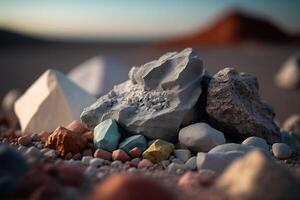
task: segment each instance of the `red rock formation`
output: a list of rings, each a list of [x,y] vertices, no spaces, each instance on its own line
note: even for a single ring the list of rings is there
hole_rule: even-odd
[[[210,26],[209,26],[204,30],[195,33],[191,35],[178,38],[155,45],[159,47],[184,47],[188,46],[211,45],[224,45],[251,42],[278,43],[284,43],[288,42],[295,41],[297,37],[291,36],[286,33],[271,22],[265,19],[250,15],[237,11],[231,11],[224,15],[218,20]]]

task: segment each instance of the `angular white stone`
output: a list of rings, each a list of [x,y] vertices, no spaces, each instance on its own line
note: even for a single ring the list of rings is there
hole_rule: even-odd
[[[105,94],[110,91],[113,86],[127,80],[129,70],[130,70],[129,66],[128,66],[109,56],[98,56],[91,58],[81,64],[73,69],[68,73],[68,77],[77,84],[95,96],[100,96]]]
[[[80,113],[82,112],[83,108],[95,101],[97,99],[85,91],[71,81],[59,71],[50,69],[41,75],[39,79],[34,82],[31,86],[15,103],[15,111],[21,125],[22,131],[26,133],[38,133],[43,130],[51,132],[58,126],[65,126],[74,120],[79,120]]]
[[[209,126],[208,124],[204,123],[198,123],[187,126],[181,129],[179,133],[179,139],[180,143],[186,146],[190,149],[196,152],[207,152],[211,149],[218,145],[224,144],[225,142],[225,138],[223,133]]]

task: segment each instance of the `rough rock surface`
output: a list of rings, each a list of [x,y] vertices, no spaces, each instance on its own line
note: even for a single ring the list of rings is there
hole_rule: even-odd
[[[209,116],[209,119],[212,125],[229,137],[235,140],[239,140],[239,141],[251,136],[256,136],[264,138],[267,142],[272,143],[280,141],[280,133],[279,129],[273,120],[275,115],[271,106],[260,98],[258,91],[259,88],[257,79],[254,74],[238,73],[234,68],[224,68],[224,69],[215,74],[211,80],[208,87],[207,102],[206,110]]]
[[[43,73],[39,79],[33,83],[31,87],[15,102],[15,111],[21,125],[22,131],[26,133],[38,133],[44,130],[45,131],[51,132],[58,126],[65,126],[74,120],[79,119],[80,113],[82,112],[83,108],[95,101],[97,99],[85,91],[71,81],[59,71],[50,69]]]
[[[177,52],[167,53],[158,59],[138,67],[133,67],[129,73],[129,80],[116,86],[107,94],[98,99],[96,102],[89,107],[85,108],[81,115],[81,120],[91,128],[95,127],[98,123],[112,117],[114,119],[131,134],[141,134],[151,139],[155,139],[160,138],[168,141],[177,140],[179,128],[189,112],[195,105],[201,93],[201,81],[204,73],[202,61],[196,53],[191,49],[186,49],[178,53]]]
[[[61,156],[63,156],[70,152],[74,155],[81,152],[80,151],[87,145],[87,140],[81,137],[81,135],[77,133],[71,131],[67,129],[62,127],[58,127],[48,138],[46,145],[47,146],[51,148],[55,149],[59,152]]]
[[[295,89],[299,89],[300,87],[300,54],[298,53],[299,54],[290,57],[282,66],[280,70],[276,75],[275,78],[275,82],[279,88],[286,89],[290,90]]]
[[[259,151],[253,151],[248,154],[243,158],[238,160],[233,163],[226,169],[222,175],[217,181],[216,185],[225,193],[227,197],[226,199],[251,200],[261,199],[272,200],[289,199],[293,200],[300,199],[299,180],[296,180],[295,176],[290,173],[290,171],[276,163],[266,155]]]

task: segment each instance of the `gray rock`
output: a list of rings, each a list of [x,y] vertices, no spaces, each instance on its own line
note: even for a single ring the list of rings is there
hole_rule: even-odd
[[[186,161],[185,165],[186,165],[188,169],[193,170],[195,170],[197,167],[196,156],[191,157],[189,160]]]
[[[299,138],[298,139],[300,142],[300,114],[294,114],[289,117],[284,121],[283,126],[282,128],[287,131],[291,131],[297,133],[298,133]]]
[[[233,143],[225,143],[227,144],[220,145],[215,147],[208,152],[211,153],[223,153],[231,151],[237,151],[245,153],[243,154],[247,153],[255,148],[256,147],[241,144]]]
[[[89,166],[85,169],[84,174],[85,176],[89,177],[93,177],[96,173],[97,171],[95,167],[93,166]]]
[[[272,150],[275,157],[279,159],[286,159],[290,157],[292,153],[291,149],[287,144],[283,143],[274,143],[272,146]]]
[[[162,166],[166,169],[169,165],[170,163],[170,161],[168,160],[165,160],[161,161]]]
[[[173,153],[175,153],[173,154],[183,162],[185,163],[191,156],[191,154],[190,150],[186,149],[175,149]]]
[[[101,167],[104,163],[104,160],[100,158],[92,158],[91,160],[90,158],[89,165],[94,167],[97,168]]]
[[[33,146],[29,147],[25,153],[26,157],[27,155],[28,157],[36,160],[36,159],[40,159],[42,155],[42,152],[41,154],[40,150]]]
[[[177,173],[177,170],[180,169],[184,171],[188,169],[186,165],[182,164],[172,163],[169,165],[168,164],[167,171],[170,173]]]
[[[83,156],[81,160],[81,162],[85,165],[89,165],[91,160],[94,158],[91,156]]]
[[[290,57],[282,66],[279,72],[276,74],[275,78],[275,82],[279,88],[290,90],[297,89],[299,89],[300,87],[300,54],[298,54]]]
[[[181,159],[177,158],[175,158],[170,161],[173,163],[180,164],[184,164],[184,163]]]
[[[139,67],[133,67],[128,74],[130,80],[115,86],[109,93],[101,97],[93,104],[89,107],[85,108],[81,115],[81,120],[91,128],[94,128],[98,123],[110,118],[114,119],[131,134],[141,134],[150,139],[161,139],[169,141],[173,141],[177,140],[179,128],[187,114],[195,105],[201,93],[201,81],[204,73],[202,61],[192,49],[186,49],[178,53],[177,52],[167,53],[157,60],[145,64]]]
[[[257,136],[253,136],[251,137],[250,137],[243,141],[242,144],[250,146],[253,146],[261,149],[267,152],[269,152],[269,146],[263,138],[255,137]]]
[[[207,152],[214,147],[225,143],[225,138],[222,132],[219,131],[213,128],[207,124],[205,123],[198,123],[187,126],[181,129],[179,133],[179,142],[187,147],[193,151],[198,152]]]
[[[234,140],[239,141],[251,136],[257,136],[265,139],[269,143],[274,143],[280,141],[280,133],[279,129],[273,120],[275,115],[271,106],[265,101],[261,100],[258,92],[259,88],[256,76],[252,74],[242,73],[238,73],[234,68],[225,68],[214,75],[211,80],[208,87],[206,112],[207,111],[210,123],[219,130],[220,130],[228,137]]]
[[[50,149],[49,149],[42,154],[46,157],[52,158],[56,158],[57,156],[57,155],[55,151],[56,150]]]
[[[226,168],[227,166],[235,160],[243,156],[244,154],[243,152],[239,151],[230,151],[228,152],[206,153],[199,152],[197,155],[197,168],[198,170],[207,169],[215,171],[217,174],[221,174]]]

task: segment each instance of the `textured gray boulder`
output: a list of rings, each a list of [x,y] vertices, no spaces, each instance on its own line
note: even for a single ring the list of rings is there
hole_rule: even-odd
[[[225,68],[213,76],[208,86],[206,110],[211,124],[216,128],[232,139],[240,141],[251,136],[256,136],[264,138],[267,142],[272,143],[280,141],[280,133],[279,129],[273,120],[275,115],[270,105],[261,99],[258,92],[259,87],[255,74],[238,73],[234,68]]]
[[[201,83],[204,72],[202,61],[192,49],[186,49],[178,53],[174,52],[165,54],[157,60],[145,64],[139,67],[133,67],[129,73],[129,80],[116,86],[107,94],[101,97],[93,104],[89,107],[85,108],[81,115],[81,120],[91,128],[93,128],[100,122],[110,118],[114,119],[126,130],[131,134],[141,134],[151,139],[162,139],[170,141],[176,140],[180,126],[185,119],[194,120],[188,115],[196,103],[201,93]]]

